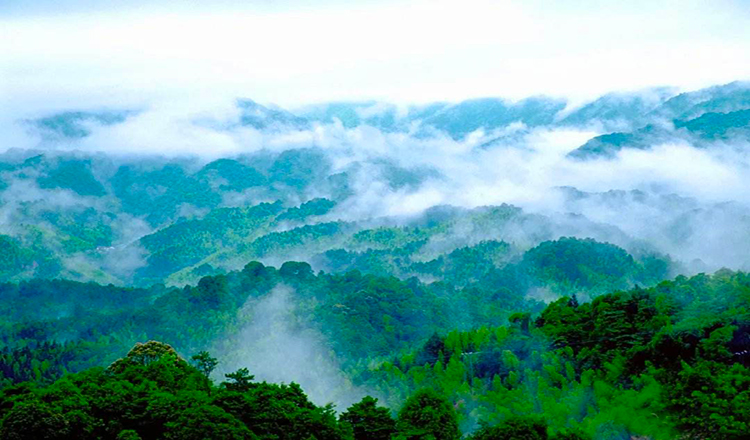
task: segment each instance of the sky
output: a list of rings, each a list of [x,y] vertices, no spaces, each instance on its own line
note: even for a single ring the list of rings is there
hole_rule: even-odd
[[[542,93],[582,101],[609,91],[623,91],[667,85],[688,90],[750,77],[750,1],[546,1],[461,0],[349,1],[330,0],[230,1],[207,2],[141,1],[105,2],[101,1],[3,0],[0,4],[0,96],[6,111],[31,112],[43,109],[128,106],[170,97],[220,98],[243,96],[265,103],[293,106],[325,101],[375,99],[401,103],[455,101],[482,96],[500,96],[515,99]]]

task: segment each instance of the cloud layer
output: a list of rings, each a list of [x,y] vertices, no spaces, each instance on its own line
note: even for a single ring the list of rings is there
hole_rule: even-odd
[[[699,259],[712,270],[722,266],[745,268],[750,262],[744,250],[749,243],[750,194],[745,190],[750,177],[750,149],[744,137],[705,141],[682,135],[652,144],[649,149],[622,149],[611,155],[580,160],[567,155],[596,135],[604,124],[593,118],[585,128],[555,124],[531,128],[520,122],[489,130],[479,129],[460,140],[435,130],[425,132],[418,122],[399,131],[365,124],[348,129],[335,117],[331,123],[310,122],[289,127],[288,121],[297,121],[282,110],[252,107],[253,123],[263,129],[241,124],[244,114],[234,100],[205,100],[166,101],[131,113],[122,122],[108,125],[85,120],[89,136],[58,141],[43,138],[27,130],[23,143],[44,149],[77,150],[89,154],[104,152],[118,160],[144,156],[197,157],[199,163],[222,157],[258,157],[306,147],[322,152],[331,167],[328,174],[347,172],[352,196],[341,202],[332,217],[353,221],[386,216],[410,218],[435,205],[451,205],[469,208],[507,203],[566,222],[565,215],[583,215],[590,221],[616,226],[626,234],[686,262]],[[324,187],[314,185],[307,188],[305,197],[329,197]],[[380,104],[365,108],[367,118],[386,107]],[[403,183],[394,186],[394,173],[407,173],[398,177]],[[574,196],[566,187],[584,192]]]

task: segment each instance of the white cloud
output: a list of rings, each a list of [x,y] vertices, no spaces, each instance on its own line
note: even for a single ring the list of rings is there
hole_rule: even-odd
[[[396,3],[368,2],[360,6],[331,2],[315,9],[288,2],[270,10],[227,5],[211,10],[143,6],[124,10],[91,9],[54,15],[12,15],[0,20],[0,69],[11,105],[36,103],[70,107],[90,102],[107,103],[198,93],[217,93],[247,96],[284,105],[338,99],[377,98],[400,102],[464,99],[473,96],[502,95],[516,98],[537,93],[589,97],[605,91],[668,84],[691,88],[750,77],[750,30],[745,26],[748,13],[730,2],[635,2],[622,7],[593,2],[578,6],[533,2],[491,1],[413,1]]]

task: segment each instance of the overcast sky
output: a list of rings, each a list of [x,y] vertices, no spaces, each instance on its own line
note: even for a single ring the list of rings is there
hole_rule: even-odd
[[[750,78],[750,1],[544,1],[339,1],[335,0],[217,1],[209,9],[198,2],[130,1],[1,0],[0,5],[0,91],[6,108],[113,106],[172,96],[242,96],[287,106],[330,100],[380,99],[403,103],[463,99],[480,96],[502,96],[513,98],[543,93],[582,100],[612,90],[629,90],[669,84],[687,89]]]

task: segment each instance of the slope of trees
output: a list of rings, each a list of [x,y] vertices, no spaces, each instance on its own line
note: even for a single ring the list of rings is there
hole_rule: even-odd
[[[215,366],[216,361],[204,352],[186,361],[170,346],[160,342],[151,341],[134,346],[127,354],[106,368],[95,368],[69,375],[47,386],[37,386],[27,383],[4,388],[0,394],[0,439],[65,439],[73,437],[84,439],[176,439],[220,438],[224,439],[355,440],[421,439],[456,440],[460,438],[457,412],[447,399],[431,389],[420,389],[407,399],[395,418],[390,410],[378,405],[377,399],[367,396],[337,416],[332,405],[318,406],[311,402],[297,384],[282,385],[256,381],[245,368],[225,375],[225,380],[216,385],[207,375],[206,365]],[[479,431],[473,439],[546,439],[548,428],[543,420],[517,418]]]
[[[513,315],[509,326],[482,327],[466,332],[454,331],[430,337],[423,345],[361,373],[361,379],[396,405],[416,389],[427,387],[438,391],[458,407],[463,431],[475,430],[477,422],[496,427],[478,429],[476,438],[509,438],[499,426],[533,414],[533,418],[516,423],[528,433],[518,438],[546,438],[547,434],[569,438],[591,437],[602,438],[642,436],[669,439],[678,436],[717,439],[747,438],[747,399],[750,394],[750,275],[726,271],[710,276],[702,275],[663,282],[653,288],[614,292],[582,304],[574,297],[564,297],[548,305],[534,320],[527,314]]]
[[[286,438],[273,429],[300,432],[320,438],[457,438],[458,433],[474,433],[476,438],[534,438],[587,438],[641,436],[664,440],[682,435],[714,439],[744,438],[750,406],[750,275],[727,271],[662,282],[652,287],[615,291],[586,301],[570,294],[546,305],[522,297],[506,285],[484,284],[488,277],[464,287],[363,274],[357,270],[341,274],[314,273],[308,263],[288,262],[277,269],[254,261],[238,272],[204,277],[195,287],[138,289],[48,280],[2,285],[3,318],[0,324],[3,428],[7,434],[24,424],[63,433],[72,430],[103,438],[201,438],[201,428],[225,432],[228,438]],[[290,320],[296,328],[316,330],[353,385],[371,391],[382,400],[365,399],[337,416],[333,409],[311,404],[297,385],[256,384],[247,370],[238,370],[217,386],[208,379],[217,364],[206,352],[220,340],[222,347],[252,343],[241,330],[256,319],[254,306],[271,297],[281,285],[290,291]],[[598,279],[611,273],[608,268],[597,275],[599,257],[594,254],[593,261],[569,270],[563,264],[553,271],[556,281],[582,270]],[[123,359],[116,360],[138,341],[163,340],[173,343],[174,349],[155,344],[139,346]],[[582,282],[572,275],[560,286],[577,286]],[[623,267],[638,267],[635,261],[623,255]],[[191,366],[179,356],[194,353]]]

